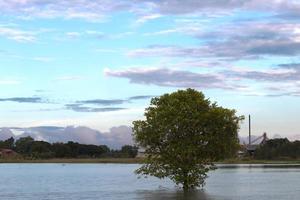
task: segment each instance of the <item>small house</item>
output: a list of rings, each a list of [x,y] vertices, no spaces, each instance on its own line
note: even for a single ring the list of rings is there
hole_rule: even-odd
[[[0,149],[0,157],[5,158],[9,157],[13,157],[17,155],[18,154],[14,151],[10,149]]]

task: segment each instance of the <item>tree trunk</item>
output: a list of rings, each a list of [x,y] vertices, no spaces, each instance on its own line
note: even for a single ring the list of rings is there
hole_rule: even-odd
[[[188,191],[189,190],[189,186],[188,182],[189,184],[188,177],[188,173],[185,172],[184,175],[183,189],[184,191]]]
[[[189,189],[189,187],[187,181],[184,181],[183,185],[183,189],[184,191],[188,191]]]

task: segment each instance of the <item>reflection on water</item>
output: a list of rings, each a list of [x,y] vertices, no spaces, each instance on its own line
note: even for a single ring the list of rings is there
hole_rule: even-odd
[[[210,173],[204,190],[194,190],[185,193],[168,180],[160,180],[155,178],[139,179],[133,172],[140,165],[130,164],[23,164],[0,164],[0,200],[61,200],[65,199],[80,200],[108,200],[127,199],[162,200],[176,199],[181,200],[197,199],[204,200],[237,200],[242,199],[279,200],[283,199],[298,200],[300,196],[300,166],[269,166],[253,165],[233,165],[219,166],[220,168]]]
[[[155,191],[143,191],[137,192],[137,199],[154,200],[193,200],[197,199],[202,200],[209,200],[213,198],[209,198],[207,194],[202,190],[194,190],[186,192],[180,191],[181,190],[175,191],[170,191],[164,190],[166,191],[157,190]]]

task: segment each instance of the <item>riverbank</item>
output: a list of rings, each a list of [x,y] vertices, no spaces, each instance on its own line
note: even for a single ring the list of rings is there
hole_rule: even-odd
[[[300,159],[290,160],[263,160],[245,159],[229,159],[231,160],[226,160],[218,162],[215,163],[217,164],[300,164]]]
[[[0,163],[92,163],[110,163],[127,164],[131,164],[142,163],[142,159],[140,158],[57,158],[53,159],[0,159]]]
[[[128,164],[132,164],[143,163],[143,159],[141,158],[56,158],[54,159],[0,159],[0,163],[111,163]],[[215,163],[217,164],[300,164],[300,160],[252,160],[233,159],[229,160],[226,160],[218,162]]]

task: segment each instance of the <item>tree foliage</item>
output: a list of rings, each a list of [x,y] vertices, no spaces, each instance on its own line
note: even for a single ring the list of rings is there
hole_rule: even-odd
[[[143,166],[136,171],[138,174],[155,176],[159,178],[163,178],[168,177],[178,185],[182,185],[184,189],[194,188],[199,186],[203,186],[208,171],[213,168],[213,162],[234,155],[238,147],[238,138],[237,134],[239,127],[239,123],[243,118],[236,115],[236,111],[220,107],[215,103],[213,103],[208,99],[202,93],[192,89],[180,90],[176,92],[158,97],[152,98],[150,105],[145,111],[145,120],[133,121],[133,134],[137,145],[145,149],[146,158]]]
[[[266,143],[262,145],[255,151],[254,156],[257,159],[275,160],[278,159],[299,159],[300,157],[300,141],[297,141],[291,142],[286,138],[282,138],[278,139],[273,139],[266,141]]]
[[[14,139],[15,138],[11,137],[10,138],[4,141],[0,141],[0,149],[12,149],[14,145]]]
[[[136,156],[138,152],[138,147],[129,145],[125,145],[121,148],[121,152],[126,155],[127,155],[131,158],[137,157]]]
[[[80,143],[70,141],[66,143],[53,143],[53,144],[43,141],[36,141],[31,137],[20,137],[15,143],[13,138],[10,138],[4,141],[0,141],[0,149],[11,149],[15,151],[19,154],[27,158],[37,159],[60,158],[96,158],[109,157],[120,158],[118,157],[127,158],[134,158],[137,154],[137,147],[128,145],[124,145],[120,150],[115,150],[111,149],[105,145],[79,144]]]
[[[34,140],[33,138],[28,136],[29,137],[23,137],[17,140],[15,144],[15,150],[20,153],[26,155],[30,154],[32,152],[31,149],[31,145],[33,144]]]

